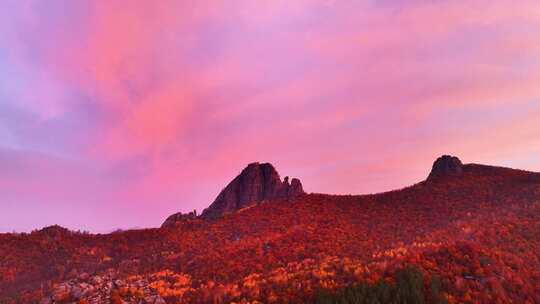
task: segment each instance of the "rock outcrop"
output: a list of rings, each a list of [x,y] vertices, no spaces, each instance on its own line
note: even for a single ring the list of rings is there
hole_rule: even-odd
[[[434,163],[430,174],[427,180],[446,176],[461,176],[463,173],[463,165],[459,158],[453,156],[447,155],[443,155],[437,159]]]
[[[208,208],[204,210],[201,216],[203,218],[216,218],[228,213],[234,212],[240,209],[257,204],[263,201],[275,199],[291,199],[299,196],[305,194],[300,180],[293,178],[290,184],[287,176],[282,182],[278,173],[272,165],[268,163],[251,163],[231,182],[221,192],[215,200]]]
[[[162,225],[161,228],[168,228],[175,227],[178,223],[182,223],[191,221],[196,219],[197,218],[197,214],[196,210],[193,211],[185,214],[181,212],[176,213],[168,217]]]
[[[60,240],[73,234],[73,232],[68,229],[58,225],[51,225],[53,226],[48,226],[43,228],[40,230],[36,230],[31,233],[34,234],[38,234],[43,235],[46,239],[51,240]]]
[[[164,286],[164,279],[174,282],[181,288],[186,281],[185,278],[169,271],[164,271],[152,274],[132,276],[125,278],[121,278],[117,270],[110,268],[105,273],[97,274],[92,276],[86,273],[80,275],[67,281],[53,284],[52,289],[46,296],[41,299],[40,304],[73,303],[85,303],[92,304],[115,303],[160,304],[166,304],[165,300],[153,286],[159,285]],[[120,290],[132,290],[137,292],[127,292],[121,293]]]

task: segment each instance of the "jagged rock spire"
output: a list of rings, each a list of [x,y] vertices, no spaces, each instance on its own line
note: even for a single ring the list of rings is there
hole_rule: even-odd
[[[288,199],[296,197],[305,193],[300,180],[293,178],[290,184],[288,176],[282,181],[276,169],[269,163],[251,163],[231,182],[221,192],[212,204],[202,212],[201,218],[214,218],[253,205],[262,201],[276,199]]]

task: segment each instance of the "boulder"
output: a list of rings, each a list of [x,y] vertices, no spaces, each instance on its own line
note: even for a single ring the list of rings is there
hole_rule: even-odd
[[[430,174],[427,180],[447,176],[461,176],[463,173],[463,165],[459,158],[453,156],[447,155],[443,155],[437,159],[434,163]]]

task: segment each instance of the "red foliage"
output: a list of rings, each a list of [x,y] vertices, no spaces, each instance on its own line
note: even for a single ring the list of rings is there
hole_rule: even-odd
[[[396,270],[408,264],[417,265],[428,277],[441,277],[445,299],[451,303],[539,303],[540,285],[540,175],[514,170],[467,164],[463,176],[424,182],[402,190],[368,196],[336,196],[311,194],[293,202],[279,201],[260,205],[215,221],[194,220],[175,229],[146,229],[102,235],[81,234],[64,231],[44,231],[18,235],[8,234],[0,235],[0,303],[29,301],[51,293],[55,284],[79,276],[83,273],[100,274],[112,268],[128,282],[142,276],[150,282],[150,287],[172,303],[180,299],[184,302],[277,301],[289,300],[293,302],[308,301],[318,288],[336,289],[358,281],[375,282],[382,278],[391,281]],[[114,295],[114,299],[140,291],[127,289]]]

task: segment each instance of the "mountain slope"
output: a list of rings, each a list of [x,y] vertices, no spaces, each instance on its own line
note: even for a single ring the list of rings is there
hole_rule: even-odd
[[[311,194],[292,200],[276,200],[210,221],[199,218],[183,221],[172,229],[150,229],[103,235],[85,235],[65,232],[52,235],[43,232],[21,235],[0,235],[0,274],[0,302],[9,303],[15,299],[56,299],[58,303],[79,298],[98,303],[122,298],[126,302],[137,303],[138,299],[149,302],[227,303],[233,301],[291,302],[300,303],[310,301],[319,289],[338,289],[356,282],[376,282],[382,278],[392,283],[395,272],[411,264],[425,274],[426,281],[436,277],[441,283],[441,297],[452,304],[475,300],[481,303],[539,303],[540,288],[540,174],[504,168],[468,164],[460,166],[460,174],[431,174],[427,180],[405,189],[372,195],[342,196]]]

